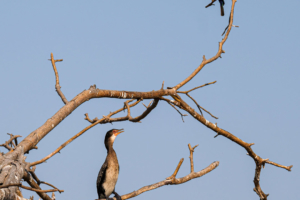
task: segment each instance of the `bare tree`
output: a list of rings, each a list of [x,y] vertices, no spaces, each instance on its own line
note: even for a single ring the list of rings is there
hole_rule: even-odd
[[[190,114],[193,118],[216,133],[215,137],[222,136],[230,140],[236,144],[244,148],[255,163],[256,166],[254,180],[254,190],[261,200],[266,200],[268,195],[263,192],[260,186],[260,177],[261,169],[265,164],[269,164],[291,171],[292,166],[284,166],[271,161],[268,159],[263,159],[253,151],[251,147],[255,143],[248,143],[242,140],[231,133],[219,127],[215,124],[205,119],[202,112],[206,112],[215,118],[211,113],[199,105],[195,99],[190,94],[190,92],[199,88],[215,83],[216,81],[199,86],[186,91],[180,91],[179,89],[186,84],[198,74],[204,66],[218,59],[224,53],[223,46],[227,39],[233,26],[234,8],[236,0],[232,0],[232,3],[229,23],[224,37],[220,43],[216,55],[208,59],[204,56],[200,65],[185,79],[173,87],[164,88],[164,82],[160,89],[146,92],[107,90],[98,89],[95,85],[75,96],[72,100],[68,101],[61,90],[59,82],[59,78],[56,66],[56,62],[62,61],[62,59],[55,60],[51,52],[51,60],[56,79],[55,89],[65,105],[59,110],[41,126],[35,130],[19,143],[16,139],[22,136],[9,134],[11,138],[0,146],[7,148],[9,152],[0,154],[0,200],[5,199],[16,199],[25,200],[19,190],[20,187],[29,190],[35,191],[42,199],[47,200],[55,199],[54,193],[51,197],[46,194],[48,192],[63,192],[63,191],[48,183],[40,180],[35,173],[36,166],[45,162],[74,140],[91,128],[99,124],[124,121],[139,122],[149,115],[152,110],[156,108],[157,104],[162,101],[167,103],[178,111],[183,120],[184,114],[180,113],[180,109]],[[86,119],[90,124],[63,144],[50,154],[42,159],[34,162],[28,163],[24,154],[30,152],[30,150],[35,149],[37,144],[80,105],[93,98],[102,98],[104,97],[108,98],[129,99],[124,102],[123,107],[99,118],[90,119],[88,114],[86,114]],[[220,162],[215,162],[211,164],[206,168],[198,172],[194,172],[193,155],[194,149],[198,146],[192,147],[189,143],[190,159],[190,165],[191,169],[189,174],[181,178],[176,178],[177,173],[184,159],[181,159],[173,174],[169,177],[157,183],[143,187],[129,194],[122,195],[122,199],[128,199],[136,196],[146,191],[152,190],[165,185],[181,184],[198,177],[202,176],[216,168]],[[145,98],[154,100],[147,106],[145,111],[138,116],[132,117],[131,112],[131,108],[143,101]],[[179,94],[185,94],[194,102],[199,111],[197,111],[190,105],[183,100]],[[127,111],[126,116],[113,118],[113,116],[122,111]],[[41,189],[41,184],[45,184],[54,188],[50,190],[45,190]],[[21,180],[25,181],[31,186],[29,187],[22,185]],[[172,99],[167,98],[170,95]]]

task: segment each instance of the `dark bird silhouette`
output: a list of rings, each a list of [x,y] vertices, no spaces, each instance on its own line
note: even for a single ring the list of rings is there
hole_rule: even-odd
[[[224,9],[225,1],[223,0],[219,0],[221,12],[221,16],[224,16]]]
[[[221,16],[224,16],[224,9],[225,1],[223,0],[218,0],[220,4],[221,14]],[[211,6],[215,4],[213,3],[217,0],[212,0],[212,2],[206,6],[206,8]]]
[[[115,186],[118,178],[119,170],[119,165],[116,153],[113,148],[113,144],[115,139],[117,135],[125,131],[122,130],[124,129],[112,129],[106,133],[104,143],[107,150],[107,155],[106,159],[99,172],[97,180],[97,186],[98,198],[100,199],[104,199],[108,200],[110,195],[113,193],[117,199],[118,200],[122,200],[120,196],[115,192]]]

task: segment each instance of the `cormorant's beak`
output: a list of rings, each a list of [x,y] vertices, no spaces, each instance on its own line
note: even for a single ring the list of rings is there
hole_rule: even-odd
[[[117,133],[116,131],[114,134],[116,136],[125,131],[123,130],[125,129],[119,129]]]

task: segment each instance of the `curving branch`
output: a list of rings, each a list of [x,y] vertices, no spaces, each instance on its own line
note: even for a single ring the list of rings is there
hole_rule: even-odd
[[[176,176],[179,170],[184,159],[182,158],[176,168],[173,174],[169,177],[162,181],[146,186],[143,187],[137,190],[127,194],[121,196],[122,200],[124,200],[135,197],[147,191],[149,191],[155,189],[156,189],[165,185],[176,185],[184,183],[193,179],[196,178],[200,177],[210,172],[216,168],[219,164],[218,160],[214,162],[204,169],[200,171],[196,172],[193,171],[189,174],[185,176],[180,178],[176,178]],[[195,147],[199,145],[197,145],[193,148],[192,153]],[[114,198],[110,198],[116,200],[115,196]],[[106,199],[102,199],[100,200],[104,200]]]
[[[178,106],[180,108],[185,110],[192,116],[201,123],[215,132],[219,135],[221,135],[231,140],[236,143],[242,147],[247,151],[249,156],[252,157],[256,165],[254,181],[254,185],[255,185],[254,191],[258,194],[261,199],[261,200],[265,200],[267,199],[267,195],[262,191],[259,183],[260,179],[260,177],[261,167],[267,163],[272,164],[276,166],[284,168],[290,171],[292,166],[286,167],[272,162],[267,159],[263,159],[256,154],[252,149],[251,146],[255,144],[253,143],[249,143],[245,142],[231,133],[225,130],[218,127],[217,126],[217,125],[210,122],[192,108],[178,96],[176,97],[181,99],[175,102],[174,100],[174,105]],[[168,99],[162,98],[162,100],[169,101]]]
[[[46,161],[53,156],[58,153],[62,149],[66,146],[84,133],[91,128],[100,123],[102,124],[115,121],[123,121],[127,120],[135,122],[138,121],[142,120],[145,117],[155,108],[158,103],[159,99],[155,99],[152,105],[148,108],[139,116],[138,117],[129,119],[128,115],[125,117],[113,118],[109,118],[112,116],[126,109],[124,107],[114,112],[113,112],[106,116],[94,122],[75,135],[63,144],[53,152],[47,156],[42,159],[41,160],[30,163],[29,166],[34,166],[42,163]],[[126,101],[127,105],[127,109],[136,105],[142,100],[140,99],[134,103],[130,105],[128,105],[128,101],[129,102],[132,100]],[[89,121],[93,121],[89,119],[88,114],[85,114],[86,116],[85,120],[86,119]],[[130,110],[129,112],[130,115]]]
[[[154,100],[151,106],[149,105],[144,113],[143,112],[140,116],[133,118],[131,117],[130,112],[130,106],[128,105],[128,101],[127,101],[124,103],[127,110],[127,119],[132,122],[140,122],[140,120],[141,120],[147,116],[157,105],[159,101],[159,99],[154,99]]]
[[[62,60],[64,59],[54,60],[53,53],[51,53],[51,60],[50,58],[53,68],[53,69],[55,73],[56,80],[56,84],[55,87],[58,94],[61,98],[64,103],[67,104],[68,102],[68,101],[64,95],[61,90],[61,86],[59,84],[59,77],[56,67],[55,63],[58,62],[64,61]]]
[[[229,26],[227,31],[224,37],[220,43],[219,42],[219,47],[218,51],[215,56],[207,60],[204,55],[201,63],[198,67],[191,75],[181,82],[174,87],[172,87],[176,90],[177,90],[183,86],[197,75],[200,71],[205,65],[210,63],[216,60],[220,57],[222,53],[225,53],[224,49],[223,51],[223,46],[227,39],[231,30],[233,21],[234,5],[235,7],[236,0],[232,0],[232,4],[230,16]]]

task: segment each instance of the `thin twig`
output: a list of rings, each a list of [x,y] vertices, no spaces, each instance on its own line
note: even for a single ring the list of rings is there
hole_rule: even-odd
[[[47,185],[55,189],[60,193],[64,191],[63,190],[59,190],[58,188],[51,184],[43,181],[41,181],[39,182]]]
[[[86,120],[90,122],[90,123],[94,123],[99,120],[98,119],[97,117],[92,120],[89,118],[88,113],[85,113],[85,117],[86,115],[85,120]]]
[[[192,174],[194,172],[194,168],[193,155],[194,149],[199,145],[196,145],[192,148],[190,144],[188,144],[189,149],[190,153],[189,159],[190,158],[191,172]]]
[[[184,160],[184,158],[181,158],[181,159],[178,164],[174,172],[171,176],[166,178],[166,180],[171,180],[175,178]]]
[[[37,189],[41,190],[40,186],[37,184],[29,173],[27,173],[27,170],[25,170],[23,178],[31,187]],[[44,200],[52,200],[46,193],[42,192],[37,192],[38,195]],[[31,170],[34,170],[35,165],[34,168],[33,166]]]
[[[143,102],[142,104],[147,108],[149,108],[150,104],[151,106],[152,101],[152,99],[148,105],[147,107]]]
[[[204,8],[207,8],[211,6],[215,4],[212,4],[217,0],[211,0],[213,1]]]
[[[53,69],[55,73],[56,80],[56,84],[55,87],[58,94],[61,98],[64,103],[67,104],[68,102],[68,101],[64,95],[61,90],[61,86],[59,84],[59,77],[55,63],[58,62],[64,61],[62,60],[64,59],[54,60],[53,53],[51,53],[51,61],[53,68]]]
[[[186,94],[196,89],[206,86],[216,83],[218,81],[212,81],[214,82],[207,83],[200,86],[194,88],[187,91],[177,91],[177,93],[182,93]]]
[[[199,105],[196,100],[187,93],[186,95],[193,100],[196,105],[198,108],[202,116],[203,116],[203,114],[201,110],[202,109],[203,110],[214,118],[217,119],[219,118],[213,115],[208,111]]]
[[[33,178],[37,183],[39,186],[41,182],[35,173],[35,172],[36,171],[32,170],[27,171],[30,173]],[[35,167],[37,166],[32,166]]]
[[[19,137],[23,137],[19,135],[17,135],[13,136],[11,133],[11,135],[8,133],[11,137],[10,138],[10,139],[3,144],[0,144],[0,146],[2,146],[9,150],[10,151],[14,149],[14,148],[9,146],[9,144],[11,144],[13,140]]]
[[[185,116],[189,116],[186,114],[182,114],[172,103],[168,102],[169,104],[170,105],[180,114],[183,122],[184,122],[183,116],[184,117]]]
[[[64,192],[64,190],[53,189],[49,190],[42,190],[36,189],[22,185],[21,183],[16,183],[18,184],[12,184],[4,185],[0,186],[0,188],[6,188],[14,186],[17,186],[27,190],[29,190],[37,192],[41,192],[45,193],[50,192],[55,192],[57,191]]]
[[[266,163],[273,165],[278,167],[283,168],[289,171],[291,171],[291,167],[292,169],[293,165],[288,166],[284,166],[271,161],[266,161]]]

